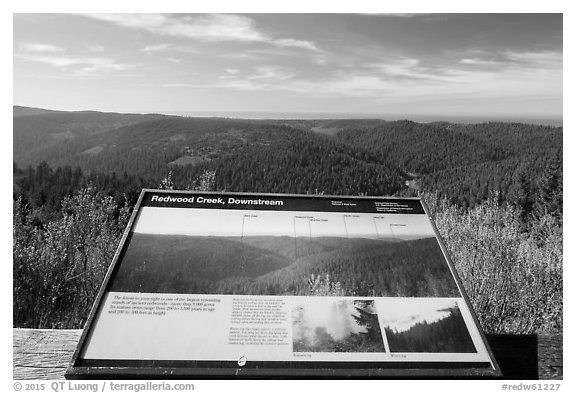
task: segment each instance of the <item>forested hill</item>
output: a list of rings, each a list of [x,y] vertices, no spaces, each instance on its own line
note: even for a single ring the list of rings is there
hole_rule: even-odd
[[[386,157],[406,171],[421,174],[477,163],[502,160],[517,155],[527,154],[544,149],[562,148],[562,128],[513,123],[452,124],[448,123],[418,123],[406,121],[383,122],[377,126],[357,128],[349,125],[336,134],[337,138],[346,143],[371,150]]]
[[[83,327],[142,187],[260,192],[389,195],[409,195],[421,190],[485,331],[511,334],[562,331],[562,247],[563,205],[562,128],[513,123],[455,124],[440,122],[427,124],[373,119],[323,120],[248,120],[86,112],[63,112],[14,107],[13,148],[14,152],[13,185],[13,322],[15,327],[44,328],[79,328]],[[261,238],[246,242],[254,268],[260,266],[258,255],[274,254],[275,271],[218,281],[222,291],[233,293],[238,288],[281,288],[288,284],[307,293],[341,296],[345,286],[358,293],[373,293],[367,280],[379,279],[370,267],[381,267],[382,258],[373,258],[369,246],[357,271],[371,273],[353,282],[349,269],[353,267],[336,242],[297,244],[292,250],[284,240],[275,244]],[[423,288],[411,275],[400,274],[396,282]],[[429,275],[417,265],[403,264],[412,274]],[[386,247],[402,259],[406,250]],[[423,248],[422,261],[432,255]],[[385,280],[389,269],[378,270]],[[300,261],[285,266],[287,258]],[[144,244],[143,256],[152,243]]]
[[[259,191],[303,193],[320,191],[342,194],[395,194],[404,188],[404,175],[396,166],[366,150],[343,144],[330,137],[278,122],[214,118],[190,118],[167,116],[150,119],[142,115],[115,116],[116,124],[104,116],[99,129],[93,123],[98,114],[90,113],[85,124],[73,125],[69,120],[71,114],[57,115],[38,115],[16,118],[14,125],[14,161],[20,169],[46,161],[50,167],[79,166],[84,172],[125,173],[141,177],[156,186],[170,171],[177,187],[184,188],[205,169],[216,169],[218,188],[230,191]],[[61,122],[48,129],[41,125],[43,118],[54,121],[55,117]],[[131,123],[117,127],[118,122]],[[32,140],[43,140],[35,145]]]
[[[501,199],[513,202],[520,198],[529,210],[535,204],[543,182],[548,181],[551,173],[555,178],[549,185],[556,194],[562,182],[562,128],[513,123],[454,124],[445,122],[425,123],[371,119],[324,120],[251,120],[89,112],[61,112],[14,106],[14,161],[18,168],[34,167],[45,161],[51,168],[79,166],[85,174],[122,174],[139,177],[150,186],[155,186],[170,173],[176,188],[186,188],[205,170],[216,171],[216,185],[219,190],[236,191],[304,193],[321,192],[334,194],[407,195],[418,189],[425,191],[437,191],[464,206],[472,206],[498,191]]]
[[[58,112],[62,113],[61,111],[47,110],[49,109],[34,108],[14,105],[13,108],[13,117],[28,116],[39,115],[53,113]]]
[[[151,115],[106,113],[90,111],[76,112],[71,112],[36,110],[32,108],[15,107],[13,122],[13,146],[14,160],[19,166],[36,165],[44,160],[53,166],[60,166],[64,164],[76,164],[78,157],[74,147],[85,142],[96,135],[128,125],[160,117],[163,115]]]
[[[543,182],[553,182],[556,189],[549,192],[561,195],[563,127],[556,127],[515,123],[494,122],[475,124],[454,124],[442,122],[423,124],[405,120],[367,124],[363,127],[354,128],[350,123],[339,124],[334,122],[331,126],[336,139],[354,147],[362,148],[387,159],[415,179],[411,186],[422,191],[437,192],[464,206],[473,206],[495,192],[499,193],[501,200],[524,205],[529,211],[536,200]],[[340,127],[335,133],[334,127]],[[524,197],[524,201],[517,200]]]

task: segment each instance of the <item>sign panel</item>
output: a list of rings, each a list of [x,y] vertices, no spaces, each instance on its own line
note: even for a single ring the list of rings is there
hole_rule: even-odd
[[[90,317],[68,373],[67,377],[168,377],[242,375],[260,376],[319,375],[426,376],[472,375],[498,376],[499,371],[452,265],[421,200],[414,198],[393,198],[187,192],[144,190]]]

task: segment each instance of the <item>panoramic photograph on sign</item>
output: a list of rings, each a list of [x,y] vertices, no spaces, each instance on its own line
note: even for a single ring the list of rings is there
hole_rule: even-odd
[[[417,198],[352,197],[296,195],[209,193],[144,190],[88,323],[68,376],[144,373],[156,374],[163,367],[181,376],[202,374],[321,375],[327,369],[342,373],[394,375],[409,371],[429,375],[498,375],[499,370],[423,203]]]

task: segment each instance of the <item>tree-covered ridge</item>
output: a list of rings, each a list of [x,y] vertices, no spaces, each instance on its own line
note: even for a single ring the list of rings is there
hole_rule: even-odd
[[[21,204],[31,209],[34,225],[41,226],[62,215],[61,200],[66,197],[71,197],[81,190],[87,187],[96,190],[103,195],[112,197],[117,206],[121,206],[127,203],[130,207],[135,204],[142,188],[156,187],[153,183],[147,182],[143,179],[129,175],[125,172],[121,175],[115,172],[86,174],[80,167],[73,167],[69,166],[54,168],[43,162],[34,168],[30,166],[26,169],[20,169],[14,163],[13,172],[13,199],[20,200]]]
[[[527,153],[521,156],[516,155],[500,161],[492,161],[451,168],[422,176],[417,181],[418,186],[422,191],[437,192],[463,207],[473,206],[497,194],[499,199],[525,208],[528,214],[532,212],[534,205],[548,204],[548,212],[554,210],[561,214],[562,208],[562,148],[548,149],[543,148],[540,152]],[[553,195],[560,199],[554,206],[548,200]],[[546,191],[542,187],[547,187]],[[547,181],[548,185],[544,186]]]
[[[562,128],[515,123],[504,123],[498,122],[475,124],[456,124],[440,122],[434,123],[419,123],[406,121],[384,122],[376,126],[365,128],[348,127],[337,133],[336,137],[343,142],[355,146],[386,156],[388,160],[407,172],[425,174],[457,167],[486,162],[494,162],[515,156],[519,156],[540,151],[543,147],[555,149],[562,147]]]
[[[193,293],[251,295],[309,295],[308,278],[312,276],[329,275],[334,282],[338,282],[343,293],[349,296],[454,297],[461,296],[435,238],[399,242],[369,239],[321,238],[310,239],[267,236],[246,237],[210,237],[144,234],[134,233],[117,274],[113,291],[140,292]]]
[[[284,268],[293,262],[278,254],[265,249],[245,244],[233,238],[206,236],[159,235],[134,233],[120,265],[112,290],[126,292],[169,293],[213,293],[214,283],[227,278],[239,276],[248,278],[260,276],[268,272]]]
[[[391,352],[409,352],[432,353],[476,353],[477,351],[468,332],[465,322],[458,307],[455,306],[448,309],[448,315],[436,321],[432,322],[423,321],[416,323],[408,329],[403,331],[399,331],[393,328],[385,327],[385,333]]]
[[[15,105],[13,105],[13,117],[31,116],[38,115],[42,115],[50,113],[60,112],[61,113],[63,111],[58,111],[39,108],[35,108]]]
[[[525,216],[531,215],[534,209],[561,212],[562,200],[562,127],[541,126],[517,123],[505,123],[495,122],[476,124],[462,124],[440,123],[423,124],[406,121],[385,122],[373,127],[361,129],[347,128],[336,134],[336,138],[346,143],[387,157],[388,162],[397,165],[415,179],[410,184],[411,188],[427,192],[437,192],[463,207],[472,207],[497,194],[500,200],[522,207]],[[542,190],[545,182],[547,191]]]
[[[313,139],[307,134],[302,134],[280,148],[276,146],[252,146],[229,154],[208,167],[215,169],[219,175],[217,179],[217,188],[230,191],[279,192],[301,194],[319,192],[348,195],[362,193],[372,195],[390,195],[399,191],[404,187],[402,174],[385,162],[379,161],[366,152],[355,150],[347,151],[329,139]],[[173,171],[176,177],[185,169]]]
[[[544,148],[561,148],[563,144],[563,128],[559,127],[518,123],[488,122],[489,123],[467,124],[458,124],[449,126],[455,131],[472,136],[478,139],[482,140],[494,147],[501,148],[516,155],[522,155],[537,152]]]
[[[530,205],[538,204],[538,184],[543,181],[545,163],[562,150],[562,128],[515,123],[454,124],[445,122],[423,123],[369,119],[323,120],[247,120],[216,118],[188,118],[176,116],[110,114],[94,112],[41,112],[33,115],[16,117],[14,124],[14,161],[20,167],[34,166],[46,161],[50,167],[79,166],[84,173],[125,174],[142,178],[147,184],[156,185],[171,172],[175,188],[187,188],[193,180],[206,170],[217,172],[217,190],[266,192],[389,195],[415,195],[415,190],[441,193],[462,206],[472,206],[481,202],[497,191],[501,198],[511,203]],[[528,192],[530,201],[518,201],[518,189],[527,188],[519,172],[521,167],[529,176]]]
[[[422,174],[457,166],[480,162],[497,160],[507,157],[505,150],[476,137],[472,134],[466,134],[455,131],[451,124],[437,123],[424,124],[410,121],[396,121],[388,122],[376,127],[365,129],[348,128],[338,133],[336,137],[344,143],[367,149],[384,157],[394,163],[407,172]]]
[[[220,175],[218,179],[220,189],[289,192],[309,192],[320,189],[330,192],[349,193],[352,187],[360,187],[363,192],[375,194],[394,193],[403,187],[403,176],[395,167],[365,151],[345,146],[330,138],[284,125],[260,121],[167,117],[126,126],[110,131],[62,141],[53,148],[49,145],[37,158],[33,153],[23,158],[15,153],[15,163],[21,166],[40,158],[55,166],[74,164],[81,167],[84,171],[108,173],[127,173],[158,183],[170,170],[177,185],[194,178],[205,169],[216,169]]]
[[[271,272],[254,279],[242,280],[225,280],[219,283],[217,289],[226,293],[241,294],[245,291],[256,294],[285,295],[304,295],[308,294],[307,277],[328,274],[333,282],[337,282],[346,296],[402,296],[406,297],[459,296],[457,287],[435,239],[425,239],[401,242],[388,242],[380,240],[360,239],[342,239],[336,243],[327,238],[315,240],[320,243],[339,244],[336,249],[297,259],[289,266],[283,269]]]
[[[84,141],[97,135],[129,125],[163,117],[162,115],[151,115],[129,114],[95,112],[91,111],[76,112],[47,111],[23,116],[14,116],[13,121],[13,147],[14,161],[21,166],[36,165],[45,160],[53,166],[73,165],[77,152],[75,148],[83,145]],[[22,108],[18,113],[24,113]],[[60,156],[61,161],[57,161]]]

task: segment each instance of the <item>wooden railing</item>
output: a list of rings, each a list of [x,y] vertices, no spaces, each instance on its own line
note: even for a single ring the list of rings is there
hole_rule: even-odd
[[[561,333],[556,335],[487,335],[488,342],[504,375],[504,379],[563,379],[563,342]],[[63,379],[64,375],[81,334],[81,330],[50,330],[28,329],[13,329],[13,379]]]

